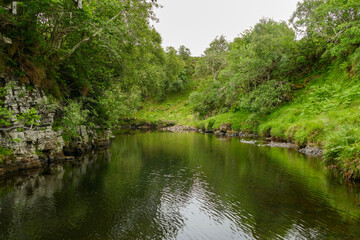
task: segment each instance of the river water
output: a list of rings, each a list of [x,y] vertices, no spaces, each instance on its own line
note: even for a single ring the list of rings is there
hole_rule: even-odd
[[[360,239],[360,186],[343,183],[326,169],[318,158],[310,158],[289,149],[271,148],[242,143],[239,139],[223,140],[214,136],[195,133],[139,133],[134,135],[120,135],[115,138],[110,149],[94,152],[72,163],[54,166],[46,170],[36,170],[3,180],[0,184],[0,240],[49,239],[217,239]]]

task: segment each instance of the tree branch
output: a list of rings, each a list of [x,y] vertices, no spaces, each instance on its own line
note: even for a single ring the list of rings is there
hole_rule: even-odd
[[[114,16],[101,28],[92,35],[88,37],[85,37],[74,46],[66,55],[59,59],[62,60],[63,60],[71,56],[81,45],[100,34],[105,28],[108,24],[115,20],[117,17],[121,15],[122,11],[119,12],[119,13]]]

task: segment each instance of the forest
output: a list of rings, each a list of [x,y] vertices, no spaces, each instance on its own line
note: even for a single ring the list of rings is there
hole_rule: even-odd
[[[360,4],[358,0],[305,0],[299,3],[291,18],[286,22],[278,22],[264,17],[253,27],[241,33],[231,41],[220,35],[214,39],[200,57],[193,57],[187,46],[163,48],[161,36],[151,24],[157,20],[153,10],[160,6],[156,1],[140,0],[93,0],[89,1],[59,0],[24,0],[16,2],[16,14],[13,10],[13,1],[2,0],[0,10],[0,73],[17,76],[28,88],[40,88],[46,92],[49,100],[56,108],[55,128],[62,128],[69,140],[76,134],[75,127],[81,125],[117,128],[127,119],[154,123],[165,122],[188,125],[203,129],[213,130],[225,123],[231,123],[233,130],[253,133],[279,141],[291,142],[303,147],[310,146],[323,148],[324,159],[329,166],[336,168],[348,179],[360,179]],[[0,104],[0,127],[6,126],[8,119],[13,117],[11,112]],[[29,115],[36,116],[35,110]]]

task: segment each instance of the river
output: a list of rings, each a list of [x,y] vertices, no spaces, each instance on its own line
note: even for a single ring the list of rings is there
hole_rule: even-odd
[[[113,141],[110,149],[93,152],[72,163],[57,165],[45,170],[33,170],[2,180],[0,184],[0,240],[50,239],[102,239],[238,239],[360,239],[360,187],[355,184],[344,183],[323,166],[320,159],[308,157],[290,149],[272,148],[243,143],[238,139],[219,139],[214,136],[196,133],[169,133],[154,132],[117,136]]]

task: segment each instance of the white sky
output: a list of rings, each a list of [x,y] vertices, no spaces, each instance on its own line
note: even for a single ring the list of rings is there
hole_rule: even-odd
[[[191,50],[192,56],[200,56],[212,40],[217,36],[224,35],[227,40],[231,41],[245,30],[250,28],[256,24],[262,17],[271,18],[277,21],[283,20],[288,21],[294,11],[299,0],[158,0],[158,3],[164,7],[155,10],[157,17],[161,22],[153,24],[163,39],[163,47],[174,46],[177,50],[180,45],[184,45]]]

